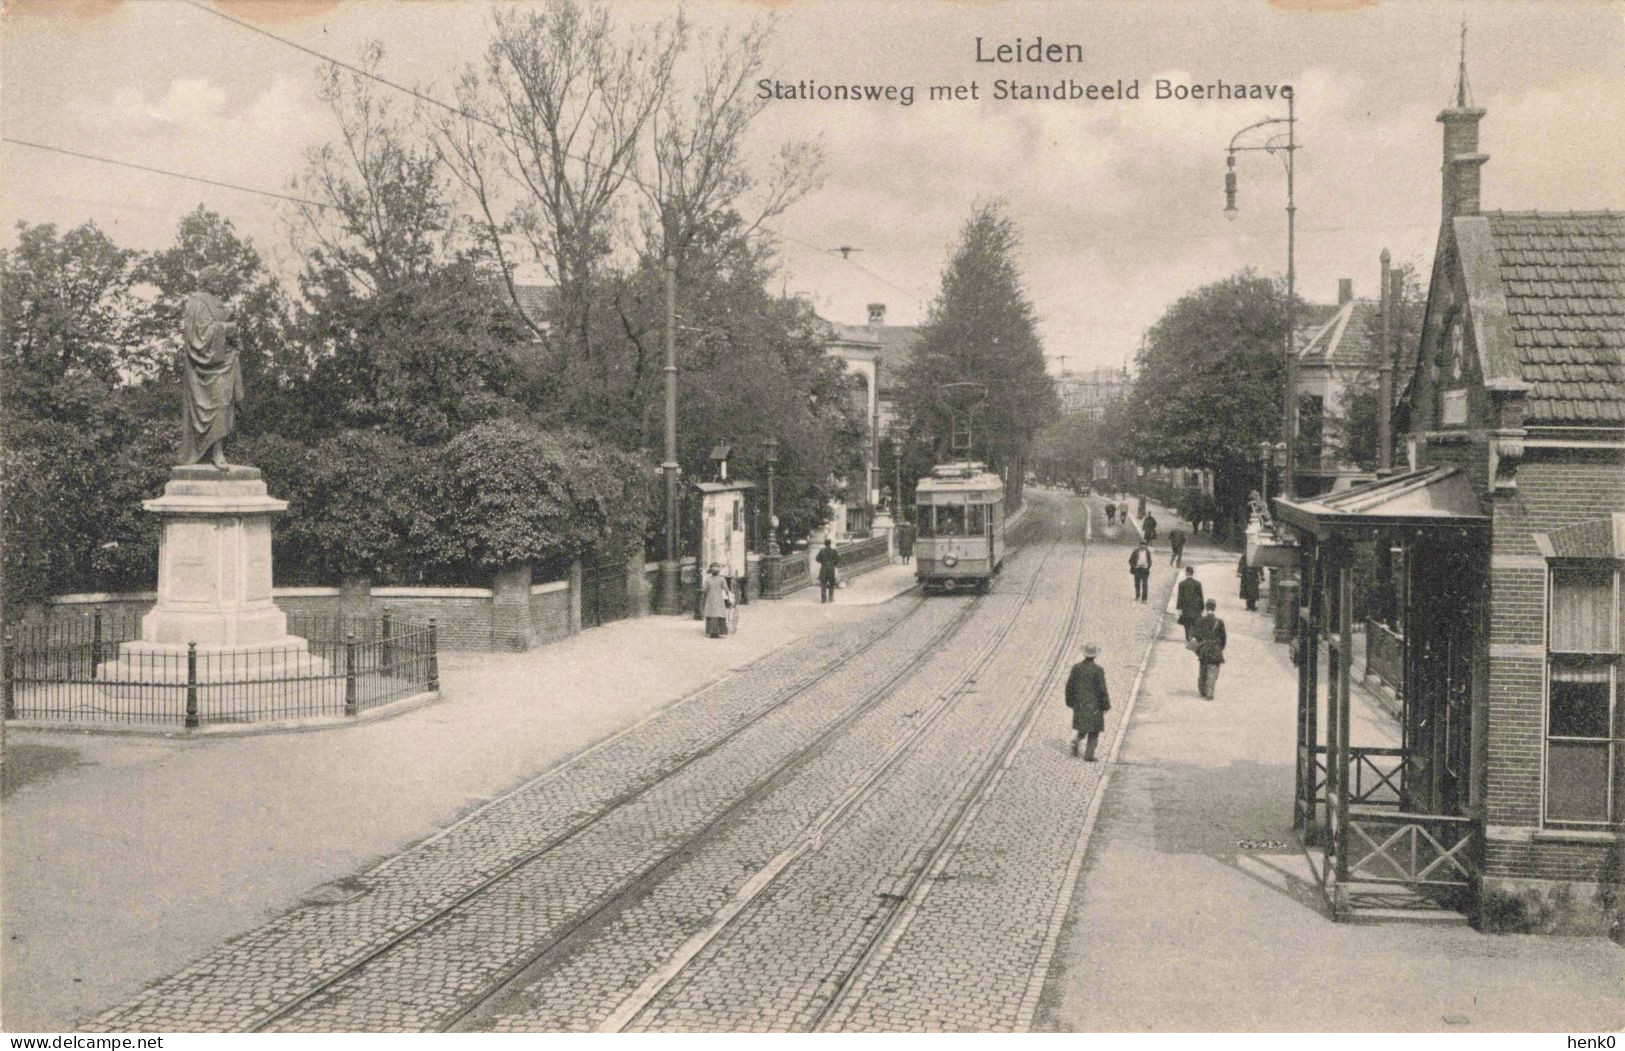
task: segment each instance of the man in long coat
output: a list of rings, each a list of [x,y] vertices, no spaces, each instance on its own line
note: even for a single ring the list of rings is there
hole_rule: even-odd
[[[1205,613],[1198,622],[1195,631],[1195,636],[1199,643],[1197,653],[1199,664],[1198,690],[1201,696],[1207,699],[1214,699],[1220,669],[1225,660],[1224,651],[1227,645],[1227,634],[1224,621],[1216,616],[1216,600],[1209,599],[1205,604]]]
[[[1204,595],[1202,585],[1194,576],[1194,567],[1186,567],[1185,576],[1180,582],[1177,590],[1176,605],[1179,613],[1178,622],[1184,629],[1184,636],[1187,641],[1192,639],[1195,625],[1201,619],[1204,609]]]
[[[1104,670],[1094,662],[1100,648],[1091,642],[1083,647],[1083,659],[1072,667],[1065,688],[1065,704],[1072,709],[1073,726],[1076,736],[1072,744],[1072,755],[1078,756],[1080,742],[1086,742],[1083,759],[1089,762],[1096,761],[1095,751],[1099,734],[1104,728],[1104,715],[1111,708]]]
[[[236,411],[244,396],[238,350],[232,338],[238,330],[231,307],[214,294],[221,276],[215,268],[208,268],[200,277],[201,287],[188,298],[183,308],[181,361],[182,371],[182,431],[178,462],[185,467],[207,459],[223,471],[227,466],[223,442],[236,429]]]
[[[704,617],[707,636],[713,638],[726,636],[730,608],[732,604],[732,593],[727,578],[722,576],[720,563],[712,562],[702,586],[702,613]]]
[[[1246,603],[1247,611],[1255,611],[1260,593],[1260,570],[1256,567],[1250,565],[1243,553],[1238,564],[1237,574],[1239,579],[1239,595]]]
[[[831,540],[827,537],[824,541],[824,547],[818,551],[816,558],[819,568],[820,603],[833,602],[838,580],[837,572],[840,559],[839,551],[834,548]]]

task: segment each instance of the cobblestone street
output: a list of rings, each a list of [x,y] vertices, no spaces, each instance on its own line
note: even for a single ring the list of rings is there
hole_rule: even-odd
[[[1107,726],[1106,747],[1126,716],[1135,670],[1162,606],[1130,604],[1123,542],[1089,541],[1085,502],[1045,495],[1035,499],[1034,527],[988,597],[900,598],[862,619],[822,631],[673,706],[645,724],[571,759],[423,844],[344,884],[344,892],[296,910],[223,946],[95,1020],[101,1029],[330,1030],[594,1030],[1021,1029],[1029,1026],[1075,871],[1074,853],[1101,767],[1073,760],[1059,683],[1084,638],[1100,642],[1117,701]]]

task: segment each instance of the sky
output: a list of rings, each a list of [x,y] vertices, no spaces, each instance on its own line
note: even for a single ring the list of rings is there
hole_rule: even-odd
[[[1356,295],[1375,296],[1381,249],[1427,273],[1439,223],[1440,110],[1453,99],[1464,20],[1470,101],[1488,111],[1481,125],[1485,209],[1625,209],[1625,3],[1317,0],[1028,3],[854,0],[694,1],[686,10],[702,28],[740,26],[769,14],[776,24],[763,75],[777,81],[912,86],[914,102],[774,99],[751,128],[751,152],[767,158],[786,142],[817,141],[826,156],[824,184],[771,225],[780,236],[781,290],[808,295],[828,319],[861,324],[869,303],[885,303],[888,324],[923,321],[957,234],[978,203],[1002,199],[1023,240],[1017,259],[1053,371],[1122,366],[1146,330],[1180,295],[1246,267],[1277,277],[1286,265],[1286,178],[1278,153],[1238,155],[1239,214],[1224,219],[1225,145],[1247,124],[1287,115],[1280,99],[1154,99],[1155,82],[1292,85],[1295,106],[1298,291],[1312,302],[1334,302],[1339,278],[1352,277]],[[7,136],[279,192],[304,168],[306,151],[335,136],[334,120],[316,96],[318,59],[176,0],[9,0],[0,27],[0,120]],[[0,149],[0,208],[10,244],[17,220],[69,227],[92,219],[123,246],[151,250],[169,245],[180,217],[200,204],[225,214],[286,274],[295,266],[282,205],[271,199],[4,144]],[[479,0],[213,0],[210,5],[319,53],[354,61],[368,39],[384,43],[383,74],[445,99],[456,74],[484,52],[492,5]],[[1042,85],[1140,83],[1139,100],[994,100],[997,79]],[[977,62],[1004,43],[1076,44],[1080,62]],[[619,0],[610,4],[617,21],[633,24],[675,12],[664,0]],[[930,101],[928,88],[974,83],[979,100]]]

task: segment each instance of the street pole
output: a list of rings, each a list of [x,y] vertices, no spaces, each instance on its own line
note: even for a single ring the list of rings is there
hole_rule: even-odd
[[[1291,499],[1295,494],[1296,448],[1298,396],[1296,382],[1297,372],[1294,348],[1295,294],[1295,195],[1294,187],[1295,161],[1295,99],[1289,94],[1288,99],[1286,176],[1287,182],[1287,287],[1285,312],[1286,394],[1286,408],[1283,425],[1283,440],[1286,444],[1282,489],[1283,499]]]
[[[671,250],[669,234],[664,260],[665,323],[665,361],[664,365],[665,397],[664,459],[661,465],[664,477],[665,511],[665,551],[658,572],[657,611],[662,614],[679,614],[683,612],[680,590],[676,425],[677,397],[676,297],[676,260]]]
[[[1295,494],[1297,411],[1297,370],[1294,343],[1295,313],[1295,124],[1295,99],[1288,95],[1288,117],[1266,119],[1243,128],[1233,136],[1227,149],[1227,168],[1225,182],[1227,218],[1234,219],[1237,212],[1236,199],[1235,153],[1260,149],[1271,154],[1284,149],[1287,187],[1287,258],[1284,327],[1285,388],[1281,408],[1281,441],[1285,448],[1282,466],[1282,496],[1289,498]],[[1286,124],[1285,145],[1280,144],[1278,138],[1271,138],[1261,145],[1239,147],[1236,142],[1253,129]]]
[[[1390,294],[1390,252],[1385,246],[1380,256],[1382,278],[1380,287],[1381,339],[1379,350],[1378,435],[1378,475],[1383,477],[1391,471],[1391,419],[1393,368],[1391,349],[1393,341],[1395,301]]]

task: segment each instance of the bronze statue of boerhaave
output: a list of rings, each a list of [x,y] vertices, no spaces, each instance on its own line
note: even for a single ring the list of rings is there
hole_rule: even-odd
[[[224,441],[236,429],[236,412],[244,394],[236,337],[238,329],[232,308],[216,295],[223,273],[211,266],[200,275],[199,289],[191,294],[183,307],[181,360],[182,372],[182,431],[178,462],[183,467],[207,461],[223,471],[227,469]]]

